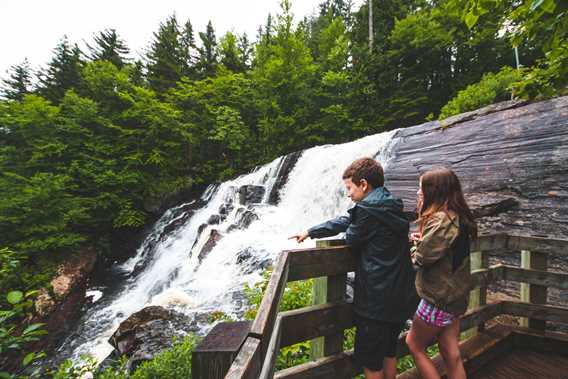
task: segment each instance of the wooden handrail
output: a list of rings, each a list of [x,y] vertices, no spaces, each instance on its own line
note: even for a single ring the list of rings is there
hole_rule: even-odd
[[[276,262],[266,291],[248,337],[226,377],[232,379],[258,376],[262,373],[267,378],[273,375],[274,364],[279,348],[319,336],[336,333],[352,326],[351,311],[352,305],[345,302],[323,304],[278,314],[278,307],[287,282],[325,276],[344,274],[355,270],[355,260],[349,248],[345,246],[289,250],[281,252]],[[462,318],[462,331],[482,324],[500,314],[509,314],[547,320],[568,322],[568,309],[517,302],[498,302],[480,307],[465,314]],[[472,271],[474,286],[486,288],[490,284],[500,280],[515,281],[535,285],[568,289],[568,274],[520,268],[499,264],[493,266]],[[509,250],[530,250],[545,254],[553,253],[568,254],[568,240],[550,239],[542,237],[514,236],[503,234],[482,235],[472,243],[471,251],[487,252]],[[332,366],[336,364],[337,360],[327,359]],[[345,358],[345,354],[338,354]]]

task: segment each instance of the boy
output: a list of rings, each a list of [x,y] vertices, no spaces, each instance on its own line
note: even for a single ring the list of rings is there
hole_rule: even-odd
[[[384,176],[382,167],[378,162],[370,158],[362,158],[353,162],[342,174],[348,197],[356,204],[348,211],[349,215],[340,217],[315,226],[304,232],[290,237],[300,243],[308,237],[315,238],[329,237],[342,232],[346,233],[346,244],[351,246],[356,258],[354,305],[354,321],[357,328],[355,339],[355,363],[363,369],[366,379],[394,379],[396,375],[396,350],[397,340],[406,320],[411,316],[417,305],[414,283],[414,275],[408,249],[408,238],[409,224],[403,213],[402,201],[394,198],[384,186]]]

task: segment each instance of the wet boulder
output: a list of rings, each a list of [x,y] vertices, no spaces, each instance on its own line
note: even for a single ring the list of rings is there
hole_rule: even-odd
[[[272,262],[270,258],[268,253],[264,251],[258,251],[250,247],[238,252],[236,255],[236,261],[238,265],[242,268],[244,274],[248,274],[259,270],[263,270],[267,268]]]
[[[239,188],[237,192],[238,194],[239,202],[241,205],[256,204],[262,203],[263,197],[264,197],[265,189],[263,186],[253,185],[244,185]]]
[[[195,322],[192,322],[191,318],[181,313],[158,306],[148,306],[133,314],[120,324],[117,329],[110,338],[109,342],[115,349],[111,356],[120,356],[125,355],[128,359],[126,367],[129,371],[133,371],[140,363],[151,359],[160,352],[173,346],[173,338],[182,338],[189,332],[196,328]]]
[[[302,154],[302,150],[297,152],[291,153],[285,156],[278,170],[277,177],[268,197],[268,203],[272,205],[277,205],[280,201],[280,191],[287,182],[290,173],[295,166]]]
[[[241,229],[245,229],[249,227],[253,222],[259,219],[259,216],[250,208],[240,207],[236,212],[235,219],[234,223],[228,227],[227,231],[230,232],[234,230]]]

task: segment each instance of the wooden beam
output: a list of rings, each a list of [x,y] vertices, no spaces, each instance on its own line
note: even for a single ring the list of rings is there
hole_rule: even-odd
[[[263,361],[266,355],[266,351],[269,343],[278,311],[280,301],[287,282],[288,270],[288,254],[285,250],[279,256],[271,276],[269,283],[262,300],[256,317],[252,325],[250,335],[261,340],[261,357]]]
[[[460,330],[462,331],[470,329],[476,326],[480,325],[502,313],[502,302],[498,302],[494,303],[491,303],[478,308],[468,311],[465,315],[461,316],[460,326]]]
[[[503,280],[518,282],[524,282],[530,284],[534,284],[547,287],[553,287],[563,289],[568,289],[568,274],[531,269],[526,269],[517,267],[502,265],[503,271]]]
[[[544,286],[526,283],[521,283],[520,294],[521,301],[537,304],[546,304],[547,300],[547,286]],[[521,266],[525,269],[547,270],[547,254],[533,251],[521,250]],[[521,326],[525,326],[543,331],[546,329],[546,322],[542,320],[521,319]]]
[[[219,379],[224,378],[247,337],[251,325],[251,321],[242,321],[238,322],[223,322],[216,325],[199,344],[192,353],[192,378],[197,379]]]
[[[260,373],[261,367],[261,345],[259,339],[252,337],[248,337],[243,345],[224,379],[257,379]]]
[[[260,374],[259,379],[271,379],[273,378],[276,360],[280,350],[280,339],[282,334],[281,321],[281,316],[279,315],[276,320],[272,334],[267,349],[265,358],[262,363],[262,369]]]
[[[473,288],[478,287],[486,287],[500,280],[503,280],[504,264],[497,264],[488,268],[472,270],[472,274]]]
[[[320,336],[331,335],[353,326],[352,309],[352,303],[329,303],[312,306],[284,312],[280,314],[282,321],[282,332],[281,347],[288,346]]]
[[[480,285],[473,289],[470,293],[468,309],[475,309],[486,304],[486,300],[487,286],[485,283],[477,283]],[[482,270],[487,269],[488,265],[488,259],[489,255],[483,251],[475,251],[470,254],[470,263],[471,271]],[[477,333],[477,327],[469,330],[465,333],[467,337],[471,337]],[[483,322],[478,326],[483,329]],[[486,275],[489,276],[489,270]]]
[[[548,254],[552,253],[564,255],[568,255],[568,240],[543,237],[529,236],[509,236],[507,246],[511,250],[525,250]]]
[[[338,379],[349,379],[360,373],[353,365],[352,351],[337,354],[329,357],[325,357],[317,360],[276,372],[274,379],[327,379],[331,378]]]
[[[568,308],[547,305],[533,304],[515,301],[502,301],[503,313],[515,316],[527,317],[539,320],[564,323],[568,323]]]
[[[490,234],[488,235],[480,235],[477,239],[473,240],[470,247],[471,251],[489,251],[502,250],[507,249],[508,236],[505,234]]]
[[[300,250],[288,250],[290,262],[290,269],[288,277],[288,281],[301,280],[326,276],[336,275],[350,272],[355,270],[355,262],[352,254],[349,248],[344,246],[338,247],[319,248]]]

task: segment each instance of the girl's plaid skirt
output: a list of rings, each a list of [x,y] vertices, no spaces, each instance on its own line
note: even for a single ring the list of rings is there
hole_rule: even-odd
[[[450,313],[444,311],[436,307],[425,300],[421,299],[416,312],[416,316],[422,320],[426,323],[432,326],[440,327],[444,327],[449,325],[455,320],[456,316]]]

